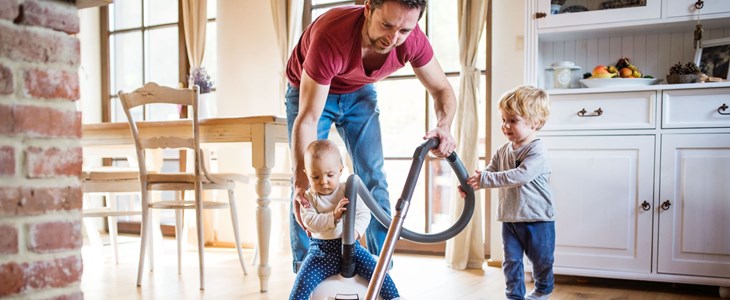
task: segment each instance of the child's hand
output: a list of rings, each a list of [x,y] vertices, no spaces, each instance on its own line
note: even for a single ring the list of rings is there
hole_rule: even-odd
[[[338,203],[333,213],[335,220],[336,221],[340,219],[345,211],[346,211],[346,205],[349,204],[349,200],[346,198],[342,198]]]
[[[474,175],[471,176],[467,178],[466,183],[475,191],[479,189],[479,184],[481,179],[481,175],[482,171],[478,170],[476,170]],[[461,186],[459,186],[459,192],[462,198],[466,198],[466,193],[462,190]]]

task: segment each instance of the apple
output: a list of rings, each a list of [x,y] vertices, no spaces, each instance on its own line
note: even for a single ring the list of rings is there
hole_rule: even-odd
[[[598,65],[593,69],[592,73],[592,77],[595,78],[611,78],[615,76],[616,75],[615,73],[611,73],[605,65]]]
[[[634,71],[631,69],[627,67],[623,67],[625,68],[620,69],[619,73],[620,77],[625,78],[629,78],[633,77],[633,75]]]

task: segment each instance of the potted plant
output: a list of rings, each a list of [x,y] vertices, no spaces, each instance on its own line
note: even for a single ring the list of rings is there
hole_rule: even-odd
[[[669,84],[684,83],[694,83],[698,82],[701,74],[699,67],[693,62],[689,62],[683,65],[680,61],[670,68],[669,73],[666,77],[666,79]]]
[[[196,85],[198,86],[200,95],[199,110],[199,118],[206,118],[215,117],[217,114],[217,107],[215,101],[215,97],[210,93],[213,85],[213,82],[210,76],[204,67],[198,67],[191,70],[190,75],[188,79],[189,87]]]
[[[213,81],[212,81],[210,76],[204,67],[198,67],[191,70],[190,78],[189,79],[189,84],[191,88],[194,85],[198,85],[200,94],[205,94],[210,92],[213,85]]]

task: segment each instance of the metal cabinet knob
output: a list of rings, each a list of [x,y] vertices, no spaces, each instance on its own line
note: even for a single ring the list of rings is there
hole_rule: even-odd
[[[667,200],[661,204],[661,208],[664,210],[668,210],[670,208],[671,204],[669,200]]]

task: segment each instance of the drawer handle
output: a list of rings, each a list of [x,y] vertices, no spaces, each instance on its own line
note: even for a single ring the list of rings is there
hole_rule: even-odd
[[[642,209],[645,211],[649,211],[651,209],[651,205],[646,201],[642,201],[644,202],[641,204]]]
[[[670,208],[671,204],[669,200],[667,200],[661,204],[661,208],[664,210],[668,210]]]
[[[586,115],[587,112],[585,108],[584,108],[576,113],[580,117],[595,117],[600,116],[603,114],[603,110],[600,108],[599,108],[596,110],[594,110],[594,114],[588,115]]]
[[[719,114],[724,115],[730,115],[730,111],[729,113],[726,113],[722,112],[726,110],[730,107],[727,106],[727,104],[723,103],[722,106],[720,106],[717,110]]]

